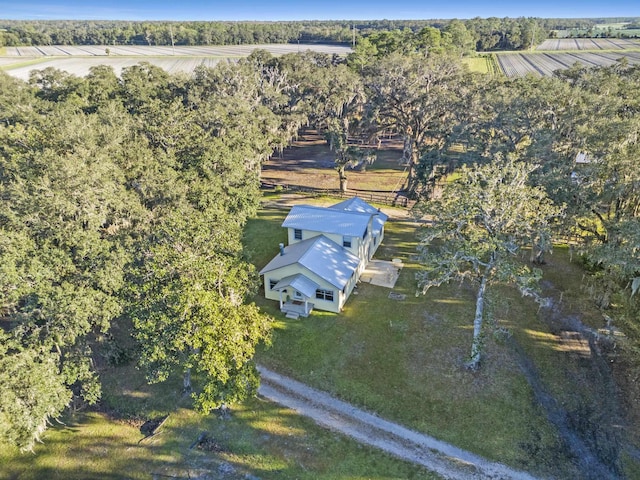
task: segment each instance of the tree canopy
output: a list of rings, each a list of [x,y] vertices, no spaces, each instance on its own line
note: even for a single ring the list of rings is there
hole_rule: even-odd
[[[32,88],[2,76],[0,145],[0,311],[3,329],[1,354],[2,370],[13,377],[0,385],[0,396],[8,402],[0,415],[0,429],[11,441],[28,450],[51,418],[57,416],[72,398],[92,404],[101,397],[99,372],[92,359],[112,324],[129,330],[138,343],[140,365],[155,382],[176,374],[195,373],[193,396],[201,412],[255,393],[258,379],[251,360],[257,343],[269,341],[270,321],[249,300],[258,280],[253,267],[244,258],[240,241],[244,221],[257,210],[260,165],[281,138],[281,124],[260,93],[260,74],[242,63],[219,71],[203,72],[196,78],[173,77],[152,65],[142,64],[126,69],[119,80],[109,68],[95,67],[87,78],[78,78],[50,69],[32,75]],[[221,86],[222,79],[234,79],[238,86],[230,96]],[[8,99],[20,98],[19,108]],[[23,406],[18,417],[13,407]],[[25,371],[14,375],[21,365]],[[36,403],[28,399],[38,394]]]
[[[528,184],[530,174],[534,168],[522,162],[497,160],[484,166],[464,167],[460,171],[461,178],[445,187],[441,198],[421,205],[420,212],[431,220],[422,230],[420,244],[420,260],[425,269],[418,275],[418,285],[424,294],[432,287],[454,280],[460,281],[467,280],[477,285],[476,305],[472,346],[469,365],[474,369],[478,367],[481,356],[483,313],[487,288],[495,282],[515,284],[523,294],[534,295],[535,283],[540,277],[540,271],[527,265],[519,259],[520,249],[538,244],[540,238],[550,236],[551,223],[561,214],[561,209],[553,205],[543,188]],[[544,248],[549,248],[551,244],[547,243]]]

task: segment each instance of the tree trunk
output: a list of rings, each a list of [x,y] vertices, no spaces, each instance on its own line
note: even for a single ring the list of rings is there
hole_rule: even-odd
[[[487,281],[487,275],[483,275],[477,294],[476,301],[476,308],[474,322],[473,338],[470,362],[466,365],[473,370],[477,370],[480,362],[482,346],[482,340],[481,336],[483,320],[484,299]]]
[[[537,265],[543,265],[545,262],[544,251],[535,241],[531,247],[530,263]]]
[[[414,139],[410,139],[410,150],[408,170],[407,179],[407,193],[410,198],[415,198],[415,194],[417,187],[416,168],[419,162],[419,148],[418,144]]]
[[[186,395],[186,393],[190,393],[192,391],[191,380],[191,373],[190,368],[187,368],[184,373],[183,380],[183,391]]]
[[[341,166],[341,167],[336,170],[338,170],[340,185],[340,190],[341,194],[346,194],[347,192],[347,177],[345,171],[345,166]]]

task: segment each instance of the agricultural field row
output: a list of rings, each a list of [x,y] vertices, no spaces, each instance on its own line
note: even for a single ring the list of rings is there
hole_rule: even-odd
[[[501,69],[507,77],[516,77],[531,74],[539,76],[551,76],[557,70],[569,68],[576,63],[579,63],[586,66],[608,66],[614,64],[622,58],[625,58],[629,64],[634,65],[640,64],[640,52],[636,52],[624,51],[626,52],[578,53],[523,53],[501,54],[496,56]]]
[[[169,46],[50,46],[6,47],[4,55],[0,57],[0,67],[16,78],[28,80],[31,71],[51,67],[62,70],[77,76],[86,76],[92,66],[107,65],[113,67],[116,74],[120,75],[123,68],[132,66],[142,61],[146,61],[163,69],[170,73],[192,73],[197,66],[202,65],[209,67],[213,66],[219,62],[247,56],[257,49],[264,49],[275,55],[307,51],[308,50],[329,54],[345,55],[352,51],[349,47],[319,44],[270,44],[264,45],[220,46],[197,46],[191,47],[177,46],[173,48]]]
[[[330,54],[346,55],[351,52],[351,48],[337,45],[313,44],[266,44],[262,45],[201,46],[152,46],[128,45],[74,46],[40,46],[6,47],[4,56],[13,57],[82,56],[147,56],[151,57],[172,56],[186,56],[203,57],[207,56],[240,57],[247,56],[256,49],[264,49],[275,55],[310,50]]]
[[[606,38],[562,38],[558,39],[547,39],[538,46],[537,50],[551,51],[560,50],[613,50],[636,49],[640,48],[640,40],[630,39]]]
[[[116,75],[120,76],[123,68],[130,67],[141,62],[146,62],[159,67],[172,74],[179,73],[191,74],[199,65],[211,67],[222,61],[231,61],[224,58],[216,57],[120,57],[92,57],[88,58],[74,57],[45,60],[34,64],[25,65],[14,68],[5,66],[6,72],[12,76],[27,81],[32,70],[42,70],[50,66],[77,76],[82,77],[87,75],[91,67],[102,65],[112,66]],[[2,59],[0,59],[0,67],[2,64]]]
[[[12,65],[17,63],[17,60],[14,58],[0,57],[0,68],[4,66]]]

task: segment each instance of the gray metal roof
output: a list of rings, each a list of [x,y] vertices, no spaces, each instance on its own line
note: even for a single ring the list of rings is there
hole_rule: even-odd
[[[290,276],[281,279],[272,289],[277,291],[288,287],[292,287],[302,294],[303,296],[311,298],[315,296],[315,292],[320,286],[310,279],[302,274],[298,274]]]
[[[373,222],[373,231],[374,235],[380,232],[384,226],[385,222],[388,220],[388,216],[359,197],[356,196],[334,205],[328,208],[345,211],[354,212],[366,213],[375,215]]]
[[[358,267],[360,259],[343,247],[323,235],[319,235],[297,243],[284,247],[284,255],[277,254],[260,272],[261,275],[288,265],[298,264],[319,276],[332,285],[340,289],[344,287]]]
[[[291,210],[281,226],[286,228],[290,228],[358,237],[364,234],[368,226],[372,213],[347,211],[331,208],[303,205],[295,205]]]

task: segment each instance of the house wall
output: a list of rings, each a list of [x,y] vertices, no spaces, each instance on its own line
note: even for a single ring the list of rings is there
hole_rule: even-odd
[[[319,285],[323,289],[334,291],[334,301],[327,301],[313,297],[309,299],[309,302],[314,304],[315,309],[339,313],[352,291],[357,281],[358,274],[354,275],[346,285],[344,293],[336,287],[330,284],[314,273],[307,269],[299,265],[288,265],[264,274],[264,281],[265,297],[268,299],[278,301],[280,300],[280,293],[270,289],[270,280],[278,281],[285,277],[301,273]],[[286,295],[283,291],[283,300],[286,300]],[[287,293],[293,298],[292,292]]]
[[[342,293],[343,299],[342,304],[339,306],[341,310],[353,291],[360,277],[361,272],[356,271],[352,276],[345,286]]]
[[[323,235],[330,239],[339,245],[343,245],[343,236],[341,235],[318,231],[306,230],[301,230],[302,235],[302,239],[295,239],[295,229],[291,228],[288,228],[288,246],[304,240],[318,236]],[[358,237],[352,237],[352,247],[344,247],[352,253],[358,256],[359,251],[361,250],[362,238]]]
[[[373,256],[381,244],[384,239],[384,235],[385,231],[384,230],[384,226],[383,226],[377,239],[371,238],[371,257],[374,257]]]
[[[319,232],[313,232],[306,230],[302,230],[302,239],[296,239],[294,234],[295,230],[294,228],[288,228],[287,231],[288,237],[287,241],[287,245],[291,245],[299,242],[306,239],[319,235]]]
[[[278,281],[285,277],[299,273],[300,269],[299,265],[289,265],[284,267],[268,272],[264,274],[264,282],[265,296],[267,299],[279,301],[280,297],[280,292],[271,290],[270,285],[270,281],[273,280]],[[283,293],[283,299],[286,299],[286,294]]]

